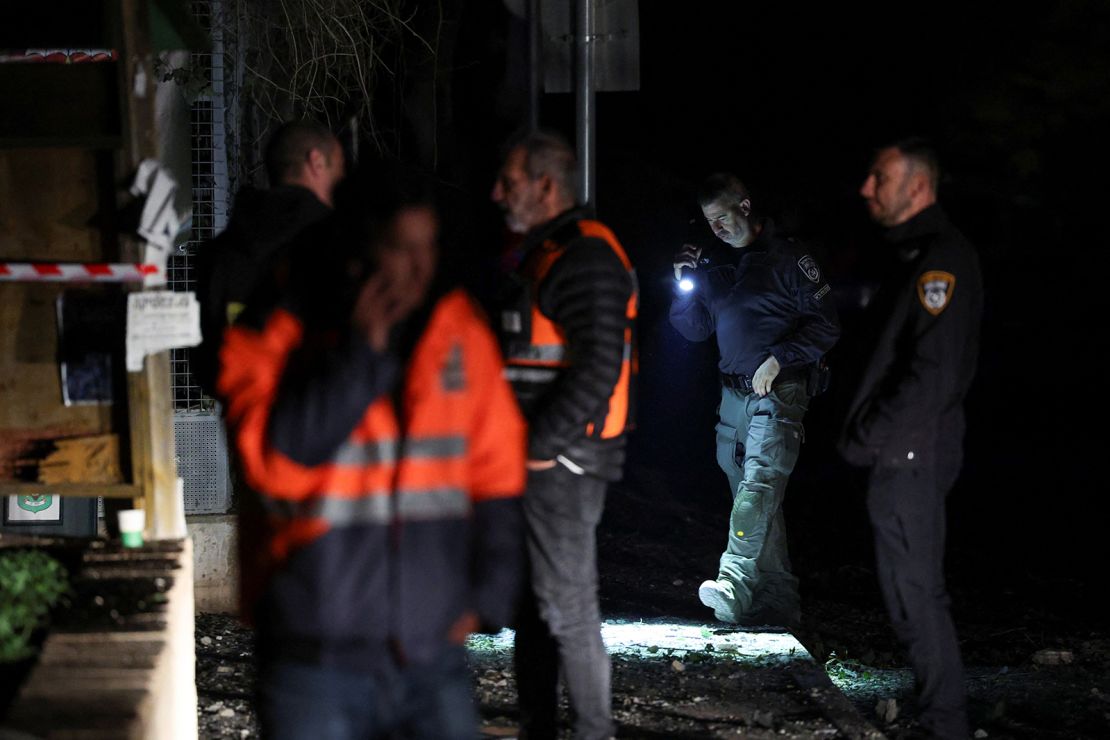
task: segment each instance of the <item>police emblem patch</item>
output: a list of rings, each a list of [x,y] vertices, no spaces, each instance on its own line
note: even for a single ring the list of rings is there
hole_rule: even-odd
[[[950,303],[954,290],[955,276],[950,273],[942,271],[929,271],[924,273],[919,277],[917,285],[919,299],[923,307],[933,316],[939,315]]]
[[[815,260],[809,255],[804,255],[797,263],[804,275],[811,281],[815,283],[820,282],[821,275],[820,270]]]

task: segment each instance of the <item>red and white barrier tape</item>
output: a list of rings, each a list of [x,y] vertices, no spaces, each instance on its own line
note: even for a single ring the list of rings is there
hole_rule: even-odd
[[[67,64],[114,61],[118,59],[118,52],[113,49],[20,49],[8,51],[0,51],[0,63],[58,63]]]
[[[140,282],[159,273],[159,269],[156,265],[127,263],[30,263],[0,262],[0,282]]]

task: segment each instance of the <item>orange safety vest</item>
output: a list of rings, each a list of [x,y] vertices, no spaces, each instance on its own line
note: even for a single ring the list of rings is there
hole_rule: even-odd
[[[505,346],[506,377],[517,387],[522,383],[542,386],[554,383],[559,378],[560,370],[570,367],[564,332],[561,327],[541,312],[538,303],[539,287],[553,266],[566,253],[567,245],[548,239],[527,256],[519,269],[519,274],[526,282],[528,307],[521,306],[522,311],[503,314],[503,328],[510,332],[517,331],[526,334],[521,341],[507,342]],[[623,355],[620,376],[611,394],[604,414],[586,425],[587,436],[605,439],[617,437],[633,426],[633,416],[630,402],[634,377],[638,372],[638,358],[634,340],[633,327],[638,311],[638,290],[634,269],[622,246],[609,228],[597,220],[578,220],[576,224],[582,236],[603,240],[613,251],[629,274],[634,286],[626,306]],[[512,326],[520,321],[510,316],[520,317],[526,310],[530,327]]]

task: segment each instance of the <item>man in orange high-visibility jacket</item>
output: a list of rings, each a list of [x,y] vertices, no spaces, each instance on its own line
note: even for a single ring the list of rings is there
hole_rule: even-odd
[[[561,667],[574,716],[575,737],[582,739],[606,738],[613,734],[610,691],[610,664],[600,633],[595,532],[603,511],[607,482],[621,478],[634,365],[633,331],[637,308],[637,289],[631,263],[611,230],[575,206],[575,157],[569,146],[554,134],[534,131],[510,147],[491,196],[503,208],[509,228],[525,235],[522,261],[505,288],[500,327],[508,374],[529,424],[528,481],[524,502],[528,544],[530,587],[517,623],[516,669],[523,728],[529,740],[556,737],[557,680]]]
[[[359,175],[339,189],[335,216],[307,235],[294,254],[296,283],[276,301],[253,301],[240,321],[227,331],[221,357],[220,389],[245,478],[260,499],[254,524],[262,529],[259,548],[243,562],[244,612],[257,626],[259,669],[258,710],[265,738],[344,737],[472,738],[478,728],[463,644],[469,631],[498,628],[509,621],[519,587],[523,545],[519,498],[524,485],[524,423],[505,379],[496,341],[478,310],[461,290],[442,291],[434,284],[437,220],[428,200],[408,179]]]

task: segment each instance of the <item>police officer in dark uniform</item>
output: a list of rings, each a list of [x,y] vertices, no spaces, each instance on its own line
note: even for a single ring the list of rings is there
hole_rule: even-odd
[[[917,684],[921,723],[935,738],[967,738],[966,693],[962,664],[944,581],[945,498],[960,471],[965,420],[962,406],[976,367],[982,304],[981,274],[975,250],[952,224],[936,201],[938,166],[934,153],[922,140],[910,139],[879,149],[861,191],[874,221],[887,228],[884,237],[896,254],[896,262],[867,310],[874,320],[866,335],[877,339],[848,412],[838,448],[848,462],[871,469],[867,501],[874,537],[879,582],[894,629],[909,654]]]
[[[723,261],[704,260],[701,248],[686,244],[673,262],[679,287],[670,310],[670,323],[689,341],[704,341],[716,332],[722,393],[717,430],[717,461],[729,480],[733,502],[727,547],[720,560],[718,577],[700,584],[699,597],[721,622],[796,626],[800,618],[797,580],[790,571],[782,506],[786,484],[796,462],[803,437],[802,423],[822,359],[839,337],[839,326],[829,287],[815,259],[776,230],[771,220],[755,218],[747,187],[733,175],[721,173],[708,178],[697,195],[703,214],[717,237],[733,249]]]

